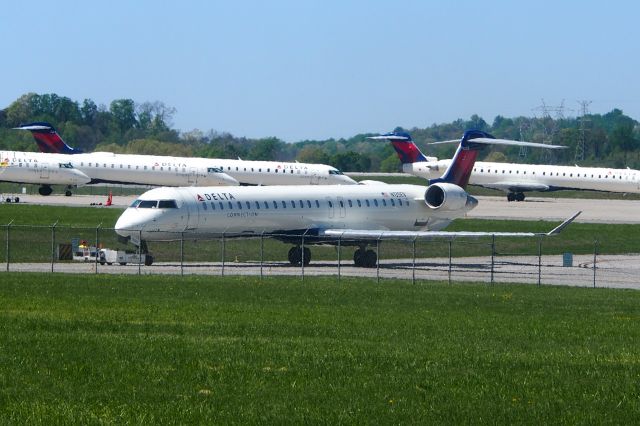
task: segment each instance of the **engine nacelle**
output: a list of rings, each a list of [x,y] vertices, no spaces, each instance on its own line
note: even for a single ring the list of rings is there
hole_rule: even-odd
[[[425,192],[425,203],[429,208],[434,209],[450,211],[463,210],[467,205],[468,199],[471,198],[467,192],[462,188],[454,184],[448,183],[436,183],[429,186]]]

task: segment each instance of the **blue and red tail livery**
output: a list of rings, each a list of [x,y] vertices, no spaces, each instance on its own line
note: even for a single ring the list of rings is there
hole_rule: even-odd
[[[83,152],[81,150],[72,148],[65,143],[51,124],[44,122],[34,122],[17,127],[14,129],[27,130],[31,132],[39,148],[40,152],[47,153],[74,154]]]
[[[367,138],[370,139],[381,139],[390,141],[396,152],[402,164],[429,161],[422,153],[412,140],[410,134],[403,132],[393,132],[377,136]]]
[[[473,139],[478,138],[482,138],[495,139],[494,136],[482,131],[476,130],[467,130],[464,134],[450,165],[445,172],[442,177],[429,180],[429,184],[443,182],[455,184],[463,188],[467,186],[473,168],[480,148],[486,145],[486,143],[474,143]]]

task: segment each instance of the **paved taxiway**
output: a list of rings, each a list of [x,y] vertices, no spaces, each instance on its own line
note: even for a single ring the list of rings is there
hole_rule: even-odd
[[[480,196],[478,206],[467,215],[472,218],[530,220],[565,220],[578,210],[583,212],[576,221],[594,223],[633,224],[640,223],[640,200],[617,200],[554,198],[532,197],[523,202],[507,202],[505,197],[487,196]],[[56,205],[83,206],[106,202],[107,196],[83,195],[74,195],[70,197],[55,195],[45,197],[33,195],[20,195],[20,203]],[[135,200],[136,196],[113,196],[113,207],[123,208],[128,206]]]

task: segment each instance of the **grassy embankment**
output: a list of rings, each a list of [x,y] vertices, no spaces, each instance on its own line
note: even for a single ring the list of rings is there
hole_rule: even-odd
[[[354,279],[308,278],[302,286],[296,277],[259,280],[250,278],[85,276],[5,273],[0,288],[0,418],[7,423],[23,424],[174,423],[288,423],[465,424],[472,423],[637,424],[640,420],[640,398],[638,388],[640,373],[640,293],[634,291],[549,287],[428,284],[415,286],[399,281],[372,282]]]

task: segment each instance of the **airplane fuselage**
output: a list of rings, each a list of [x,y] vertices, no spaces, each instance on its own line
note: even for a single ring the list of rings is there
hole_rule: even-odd
[[[33,153],[13,151],[0,151],[0,181],[16,183],[48,185],[56,185],[81,186],[89,183],[91,179],[85,174],[72,166],[68,158],[56,156]]]
[[[573,189],[628,193],[640,193],[640,171],[631,169],[617,169],[570,166],[518,164],[512,163],[484,162],[477,161],[474,166],[469,183],[473,185],[483,186],[508,192],[527,191],[547,191]],[[420,162],[403,164],[403,172],[430,179],[440,177],[449,165],[451,160],[440,160],[431,162]]]
[[[341,229],[396,230],[439,230],[447,226],[451,220],[462,216],[476,205],[475,199],[462,201],[462,206],[455,211],[446,210],[430,207],[425,203],[425,187],[416,185],[371,184],[367,185],[347,186],[341,185],[305,187],[303,191],[292,191],[290,187],[277,186],[221,188],[211,187],[159,188],[145,192],[125,211],[116,224],[116,230],[120,235],[145,240],[178,239],[182,236],[197,235],[201,237],[208,235],[258,235],[265,233],[303,232],[307,230]]]

